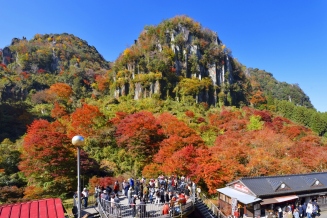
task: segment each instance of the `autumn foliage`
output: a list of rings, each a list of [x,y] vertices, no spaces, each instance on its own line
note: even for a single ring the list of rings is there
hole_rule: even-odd
[[[103,187],[105,188],[107,186],[113,186],[111,185],[115,182],[114,178],[110,177],[101,177],[99,178],[95,176],[93,177],[89,180],[89,186],[93,188],[91,191],[97,186]]]
[[[97,185],[106,186],[120,176],[125,178],[156,177],[160,174],[169,175],[188,176],[200,186],[204,192],[214,194],[218,188],[241,177],[262,176],[327,171],[327,114],[315,111],[309,99],[297,85],[290,85],[272,80],[272,74],[255,69],[247,69],[235,60],[227,47],[218,41],[217,34],[185,16],[178,16],[155,26],[147,26],[132,46],[126,49],[115,62],[106,62],[93,46],[70,34],[36,34],[32,40],[16,39],[8,47],[12,55],[4,56],[0,68],[1,91],[0,118],[0,145],[3,154],[0,159],[0,202],[16,199],[31,199],[58,196],[71,197],[76,188],[76,149],[71,143],[71,137],[81,134],[85,139],[85,145],[81,147],[81,169],[83,177],[90,187]],[[225,78],[217,78],[210,78],[214,69],[225,69]],[[184,39],[185,31],[190,33],[189,41]],[[13,146],[8,146],[7,140],[15,141]],[[189,46],[196,48],[197,52],[190,51]],[[180,49],[172,49],[172,43]]]
[[[28,186],[30,187],[25,190],[25,198],[35,198],[38,196],[42,197],[47,196],[58,196],[58,191],[62,192],[64,190],[69,191],[73,186],[75,171],[75,160],[74,155],[69,147],[71,143],[68,137],[63,133],[56,131],[48,121],[44,120],[35,120],[28,128],[27,134],[24,139],[23,146],[23,151],[21,156],[22,160],[20,163],[19,168],[28,179]]]
[[[104,123],[104,117],[102,113],[100,111],[98,107],[91,105],[87,104],[83,104],[82,108],[78,108],[71,114],[70,118],[71,120],[70,124],[71,124],[69,132],[69,136],[72,137],[75,135],[81,135],[85,137],[93,136],[97,133],[97,129]]]
[[[57,98],[67,100],[70,98],[73,93],[73,91],[71,87],[67,84],[63,83],[55,83],[57,84],[53,84],[48,91],[50,95],[52,94],[56,96]]]
[[[88,175],[97,175],[101,167],[108,166],[103,163],[110,163],[111,169],[123,172],[128,169],[132,170],[135,176],[140,175],[148,177],[155,177],[161,174],[187,175],[197,182],[204,184],[206,190],[210,193],[215,193],[216,189],[240,177],[249,176],[261,176],[322,171],[327,168],[327,162],[325,158],[327,150],[320,138],[307,128],[296,124],[285,118],[275,115],[268,111],[262,111],[251,108],[236,109],[227,107],[199,116],[191,110],[186,110],[180,119],[176,116],[166,112],[155,114],[145,110],[130,114],[119,110],[108,122],[104,122],[105,115],[95,106],[86,103],[69,115],[59,103],[55,103],[52,116],[58,120],[51,123],[44,120],[38,120],[33,122],[24,138],[22,160],[19,167],[28,179],[28,186],[25,190],[25,198],[36,198],[53,194],[39,184],[46,184],[54,190],[65,190],[73,187],[75,165],[74,160],[75,152],[70,143],[70,138],[77,133],[92,140],[92,146],[82,151],[82,170]],[[113,177],[93,177],[90,181],[91,185],[107,185],[113,182]],[[103,138],[110,146],[110,150],[106,150],[106,144],[97,145],[96,139],[104,134],[112,139]],[[260,128],[249,128],[253,121],[253,116],[260,124]],[[210,146],[205,145],[208,139],[204,140],[205,134],[211,134],[212,142]],[[112,155],[112,159],[106,159],[105,154]],[[105,125],[109,132],[102,130]],[[193,122],[200,118],[202,122]],[[100,149],[98,153],[94,153],[96,149]]]
[[[176,117],[168,113],[164,113],[157,118],[157,119],[160,124],[162,133],[165,137],[160,143],[160,149],[155,155],[153,159],[154,163],[150,164],[143,172],[145,174],[152,174],[148,171],[154,168],[150,165],[155,165],[158,167],[158,171],[164,172],[168,174],[177,174],[190,175],[193,169],[195,164],[194,159],[196,155],[196,151],[197,147],[201,147],[203,145],[203,141],[200,136],[197,135],[195,131],[188,127],[183,121],[179,121]]]
[[[67,115],[67,112],[64,106],[61,105],[57,102],[55,102],[54,105],[54,107],[51,112],[51,117],[59,119],[57,118],[59,118],[63,116]]]
[[[159,147],[159,143],[162,139],[162,132],[160,131],[160,127],[152,113],[146,111],[142,111],[137,113],[126,116],[117,126],[116,137],[117,135],[117,142],[118,146],[122,147],[131,152],[136,156],[143,156],[146,158],[150,157],[156,153],[157,153]]]

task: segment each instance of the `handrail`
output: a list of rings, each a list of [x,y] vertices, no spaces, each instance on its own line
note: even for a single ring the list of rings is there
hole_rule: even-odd
[[[98,210],[101,217],[106,218],[117,217],[115,218],[126,217],[140,217],[144,218],[153,217],[167,218],[174,217],[184,217],[188,215],[194,211],[194,202],[190,201],[185,204],[175,204],[174,207],[170,208],[170,213],[166,215],[162,215],[162,208],[164,204],[146,204],[146,212],[142,213],[140,209],[140,204],[133,205],[127,204],[110,202],[106,200],[102,199],[97,199],[98,206]]]
[[[98,210],[101,217],[104,218],[102,217],[108,218],[110,217],[106,214],[106,213],[103,207],[102,206],[102,205],[99,200],[98,198],[97,200]]]
[[[200,194],[199,197],[208,207],[212,212],[215,215],[219,218],[227,218],[227,216],[225,216],[219,208],[210,200],[209,200],[205,194]]]
[[[70,209],[71,207],[72,209],[72,213],[77,216],[78,211],[77,206],[77,201],[78,201],[76,197],[74,195],[72,202],[68,203],[63,202],[63,205],[66,210]],[[93,205],[96,201],[95,197],[91,195],[89,195],[88,198],[88,205]],[[83,201],[82,199],[81,204],[81,209],[83,209],[84,208]]]

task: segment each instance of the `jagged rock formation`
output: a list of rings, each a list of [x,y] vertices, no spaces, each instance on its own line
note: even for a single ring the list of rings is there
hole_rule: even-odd
[[[247,69],[236,60],[219,38],[217,33],[204,28],[198,23],[186,16],[178,16],[163,22],[156,26],[147,26],[132,46],[126,49],[115,62],[111,71],[109,65],[93,46],[89,46],[86,41],[70,34],[36,34],[32,40],[14,38],[9,46],[0,51],[0,62],[5,66],[0,67],[0,75],[2,79],[0,86],[0,100],[8,100],[13,99],[18,100],[25,99],[29,93],[46,89],[56,82],[62,82],[70,85],[78,97],[85,97],[107,95],[116,98],[123,96],[136,100],[149,97],[165,99],[170,98],[180,101],[194,99],[198,102],[204,102],[210,105],[220,106],[227,105],[240,106],[249,104],[254,93],[250,81],[257,79],[252,69]],[[309,98],[295,85],[290,87],[282,83],[277,83],[281,88],[277,88],[275,93],[265,91],[264,95],[271,95],[278,99],[290,100],[297,105],[312,107]],[[265,81],[259,81],[261,87],[265,90],[272,90],[265,85]]]
[[[12,58],[12,54],[10,49],[9,47],[5,47],[2,51],[2,64],[8,65],[10,62]]]
[[[16,101],[25,100],[29,94],[49,88],[53,83],[62,82],[69,84],[79,96],[83,95],[86,97],[91,95],[93,90],[91,84],[95,82],[95,78],[106,74],[109,68],[109,62],[105,61],[103,57],[98,53],[94,46],[89,46],[87,42],[73,35],[64,33],[65,34],[36,34],[33,39],[27,40],[24,36],[22,39],[16,38],[12,39],[10,46],[3,48],[0,53],[2,66],[0,66],[0,101]]]
[[[85,61],[96,62],[102,68],[109,68],[109,65],[93,46],[89,46],[86,41],[70,34],[65,33],[63,34],[36,34],[33,39],[27,41],[24,36],[23,39],[13,38],[10,46],[3,49],[3,60],[4,64],[8,65],[10,64],[15,65],[14,69],[17,69],[18,64],[21,71],[36,71],[40,69],[50,72],[59,72],[63,69],[69,69],[70,65],[78,66]]]
[[[179,100],[187,96],[192,96],[199,102],[205,102],[211,105],[238,105],[242,103],[247,104],[248,82],[242,70],[242,66],[232,57],[230,52],[218,37],[217,33],[202,28],[199,23],[193,21],[190,17],[179,16],[163,22],[157,26],[149,26],[143,31],[134,45],[126,49],[116,61],[114,71],[115,84],[112,86],[115,90],[115,97],[130,95],[135,99],[152,96],[153,94],[157,94],[162,98],[173,97]]]

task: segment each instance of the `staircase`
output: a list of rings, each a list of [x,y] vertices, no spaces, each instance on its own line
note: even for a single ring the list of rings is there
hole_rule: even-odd
[[[218,218],[218,216],[214,215],[211,209],[209,208],[208,207],[202,200],[203,199],[196,198],[195,202],[195,206],[198,211],[200,212],[203,217],[208,218]]]
[[[201,198],[196,197],[195,200],[195,207],[197,211],[201,213],[202,217],[207,218],[228,218],[216,207],[218,206],[214,205],[210,200],[209,207],[206,203],[205,204]]]

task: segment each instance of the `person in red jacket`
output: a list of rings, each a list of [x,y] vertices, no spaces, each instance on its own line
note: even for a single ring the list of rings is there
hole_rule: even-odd
[[[119,183],[117,180],[114,185],[114,193],[117,195],[119,191]]]
[[[168,204],[166,203],[165,203],[162,209],[162,215],[170,214],[169,213],[169,209],[170,209]]]

